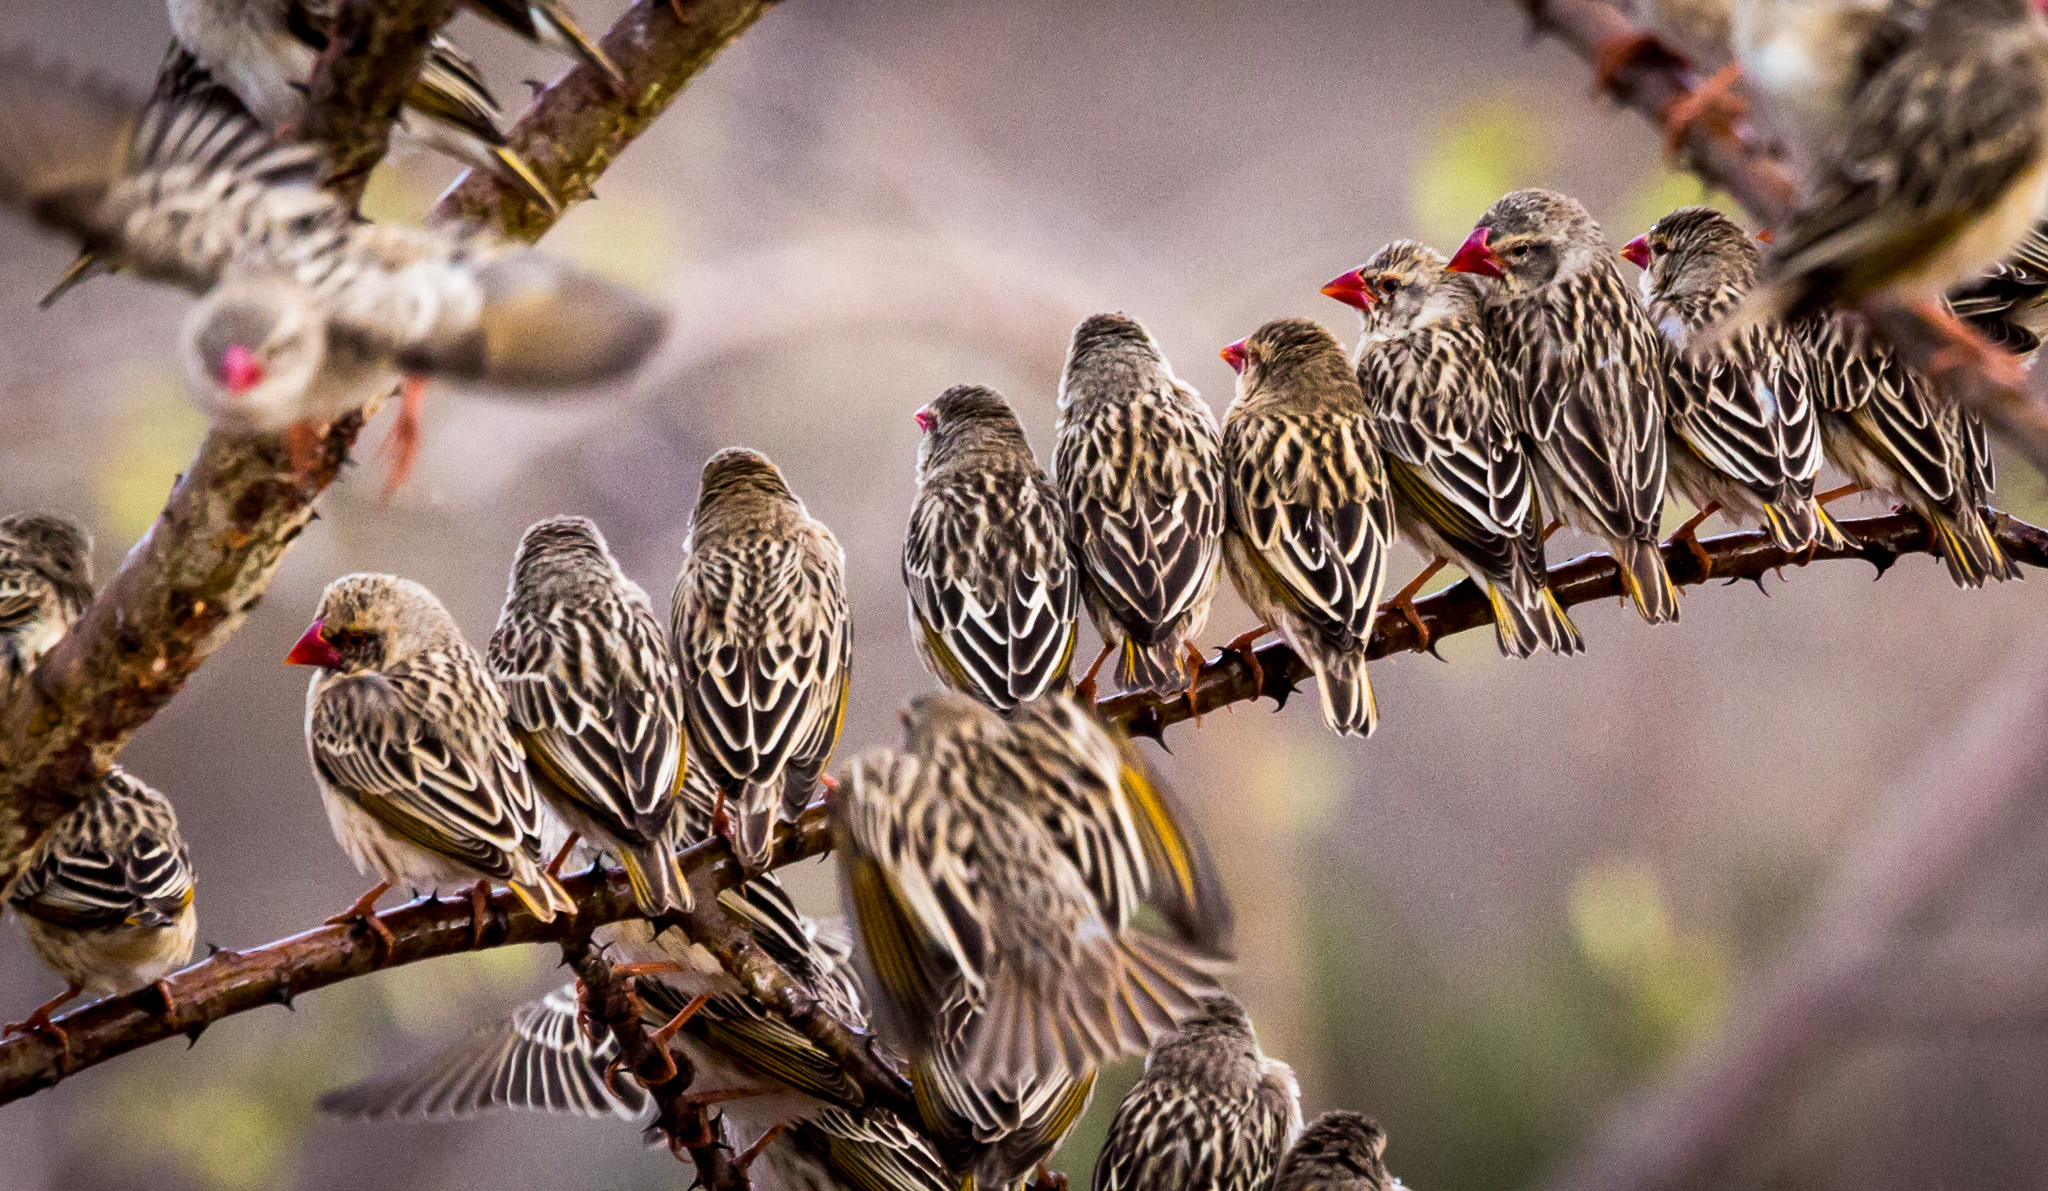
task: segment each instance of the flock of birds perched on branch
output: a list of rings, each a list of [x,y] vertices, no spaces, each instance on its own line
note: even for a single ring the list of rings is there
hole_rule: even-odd
[[[999,1188],[1041,1170],[1086,1106],[1102,1063],[1150,1052],[1095,1170],[1095,1187],[1382,1191],[1384,1137],[1368,1118],[1336,1111],[1303,1131],[1292,1072],[1260,1051],[1245,1013],[1218,983],[1231,954],[1229,903],[1195,827],[1121,733],[1093,713],[1097,673],[1113,655],[1120,687],[1192,698],[1211,603],[1224,573],[1261,622],[1227,651],[1277,632],[1312,668],[1331,730],[1369,736],[1378,719],[1364,663],[1396,533],[1437,560],[1389,603],[1414,619],[1413,595],[1447,561],[1485,585],[1504,656],[1585,648],[1546,580],[1544,538],[1567,523],[1608,542],[1630,599],[1651,624],[1679,618],[1659,535],[1667,493],[1699,510],[1675,541],[1715,512],[1762,526],[1784,550],[1845,544],[1816,484],[1825,462],[1924,516],[1958,586],[2018,577],[1987,525],[1991,448],[1980,419],[1900,361],[1854,309],[1874,298],[1914,301],[2031,352],[2048,317],[2041,214],[2048,187],[2048,30],[2027,0],[1733,5],[1737,62],[1769,64],[1758,96],[1783,99],[1812,164],[1814,197],[1762,254],[1749,232],[1704,206],[1676,210],[1616,252],[1576,200],[1534,189],[1501,197],[1453,255],[1399,240],[1322,288],[1361,314],[1353,352],[1309,319],[1278,318],[1221,351],[1238,384],[1221,424],[1135,319],[1102,313],[1080,323],[1067,354],[1050,476],[1001,395],[958,385],[919,410],[918,491],[901,560],[913,629],[926,665],[948,690],[911,701],[900,749],[867,752],[827,779],[851,684],[844,553],[764,455],[732,447],[708,459],[666,626],[587,519],[555,517],[523,536],[496,631],[480,655],[429,590],[388,574],[336,579],[287,661],[313,668],[305,730],[335,838],[376,885],[338,918],[389,944],[374,904],[391,886],[472,888],[481,936],[484,893],[502,881],[544,922],[576,909],[556,876],[577,847],[621,861],[644,917],[601,931],[636,979],[646,1021],[690,1056],[697,1079],[777,1180],[789,1188]],[[395,483],[410,460],[421,379],[438,374],[530,389],[593,385],[634,369],[662,335],[664,315],[632,292],[482,231],[371,226],[325,187],[322,150],[288,136],[336,12],[297,0],[171,0],[177,39],[147,102],[12,53],[0,61],[0,196],[84,249],[59,289],[102,267],[199,292],[177,347],[190,390],[219,435],[275,437],[306,468],[330,424],[404,385]],[[193,874],[168,800],[118,767],[40,843],[7,897],[67,993],[13,1027],[65,1037],[50,1012],[78,994],[156,986],[193,951]],[[636,1117],[648,1096],[609,1077],[615,1041],[585,1031],[575,984],[403,1071],[330,1095],[326,1107],[353,1115],[453,1117],[500,1106]],[[814,1000],[884,1043],[912,1076],[919,1121],[874,1108],[819,1046],[754,1000],[675,924],[697,906],[677,851],[722,838],[751,879],[717,899]],[[13,696],[93,599],[86,535],[61,517],[0,518],[0,704]],[[489,95],[454,47],[437,38],[401,125],[553,203],[496,128]],[[768,868],[775,838],[824,790],[851,930],[800,915]],[[500,22],[618,72],[557,4],[477,2]],[[1082,606],[1105,644],[1078,684],[1070,676]]]

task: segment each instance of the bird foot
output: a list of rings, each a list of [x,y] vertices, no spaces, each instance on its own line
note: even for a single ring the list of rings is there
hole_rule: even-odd
[[[1634,30],[1629,33],[1604,39],[1595,47],[1593,96],[1597,98],[1612,94],[1619,95],[1619,74],[1628,67],[1637,63],[1651,68],[1658,65],[1686,65],[1686,60],[1653,34],[1642,30]]]
[[[1704,126],[1713,132],[1732,131],[1747,113],[1741,97],[1732,90],[1743,77],[1739,64],[1731,61],[1703,83],[1672,102],[1658,115],[1665,134],[1665,150],[1668,159],[1676,160],[1683,148],[1686,140],[1695,127]]]
[[[1551,521],[1542,531],[1540,540],[1546,542],[1557,532],[1564,527],[1564,522],[1561,518]]]
[[[1051,1171],[1042,1163],[1037,1166],[1029,1191],[1067,1191],[1069,1184],[1068,1177],[1062,1172]]]
[[[1114,651],[1113,643],[1105,642],[1100,651],[1081,680],[1076,684],[1075,691],[1076,698],[1091,706],[1097,701],[1097,678],[1101,668]]]
[[[1400,614],[1414,630],[1418,639],[1417,649],[1432,651],[1433,635],[1424,622],[1414,604],[1414,597],[1430,579],[1440,571],[1447,562],[1443,557],[1436,557],[1385,605]]]
[[[298,421],[288,427],[285,433],[285,444],[289,465],[295,477],[303,484],[310,484],[320,464],[325,425],[311,421]]]
[[[735,836],[735,825],[727,809],[725,792],[721,789],[717,792],[710,820],[710,829],[713,836],[724,841],[736,858],[739,854]]]
[[[162,1002],[161,1015],[174,1024],[178,1006],[172,989],[167,979],[159,977],[151,986]]]
[[[1700,566],[1703,580],[1713,574],[1713,558],[1697,540],[1697,528],[1708,518],[1721,510],[1717,502],[1710,502],[1680,527],[1665,544],[1669,545],[1684,544]]]
[[[580,839],[580,833],[572,831],[557,854],[545,867],[545,871],[550,878],[559,878],[563,866]]]
[[[1188,681],[1184,692],[1188,703],[1191,716],[1197,728],[1200,729],[1202,716],[1198,700],[1198,687],[1205,661],[1200,647],[1190,642],[1186,644],[1184,654],[1187,667]]]
[[[408,480],[416,462],[421,436],[420,424],[427,382],[424,377],[409,376],[402,381],[400,410],[392,427],[380,448],[380,453],[390,456],[390,465],[381,499],[387,503]]]
[[[744,1176],[752,1164],[773,1141],[790,1127],[787,1122],[780,1122],[766,1129],[757,1140],[734,1158],[733,1167]]]
[[[1818,505],[1825,506],[1837,500],[1862,493],[1868,489],[1863,485],[1856,483],[1850,483],[1817,495],[1814,499]]]
[[[76,983],[68,985],[62,994],[36,1007],[25,1020],[0,1026],[0,1039],[18,1034],[43,1033],[56,1039],[61,1049],[60,1071],[69,1067],[72,1057],[71,1046],[68,1033],[51,1019],[54,1011],[80,995],[84,988]]]
[[[1264,671],[1253,647],[1260,638],[1272,631],[1270,626],[1262,624],[1253,629],[1232,639],[1221,648],[1219,655],[1236,654],[1242,658],[1251,670],[1255,688],[1254,699],[1263,694],[1265,685]]]
[[[479,880],[468,889],[468,898],[471,908],[472,950],[481,949],[483,945],[485,930],[489,922],[489,907],[490,885],[487,880]]]
[[[392,933],[378,918],[375,907],[376,903],[391,887],[391,882],[384,880],[362,895],[345,910],[324,920],[326,925],[362,925],[377,941],[380,949],[387,958],[396,941]]]
[[[712,998],[710,991],[698,995],[689,1002],[668,1021],[650,1036],[650,1040],[665,1051],[675,1034]],[[681,972],[681,968],[672,966],[674,971]]]

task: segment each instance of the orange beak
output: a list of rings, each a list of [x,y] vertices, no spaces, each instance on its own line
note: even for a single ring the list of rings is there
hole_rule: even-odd
[[[340,670],[344,660],[339,651],[323,637],[324,621],[316,619],[296,643],[284,659],[287,665],[314,666],[331,670]]]
[[[1320,289],[1322,294],[1362,311],[1368,310],[1375,304],[1375,299],[1367,286],[1361,270],[1354,269],[1332,280]]]
[[[1219,356],[1232,368],[1233,372],[1241,375],[1247,359],[1246,340],[1241,339],[1228,345],[1219,351]]]

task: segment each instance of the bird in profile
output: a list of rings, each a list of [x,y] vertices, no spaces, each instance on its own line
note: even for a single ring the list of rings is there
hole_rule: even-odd
[[[418,583],[388,575],[355,573],[333,581],[324,592],[316,618],[286,657],[287,663],[315,669],[308,691],[306,733],[312,764],[335,837],[360,871],[378,876],[380,882],[332,922],[361,922],[388,946],[391,939],[374,916],[375,899],[396,882],[424,889],[470,883],[478,936],[485,927],[483,898],[491,881],[505,881],[533,916],[545,922],[576,907],[542,864],[542,807],[527,774],[523,753],[507,722],[508,709],[482,658],[469,646],[439,599]]]
[[[1539,647],[1570,655],[1583,650],[1583,639],[1548,586],[1542,543],[1542,519],[1534,472],[1484,321],[1482,287],[1474,276],[1446,272],[1447,258],[1414,240],[1389,243],[1364,264],[1326,284],[1323,293],[1360,309],[1361,333],[1355,360],[1358,379],[1372,411],[1393,491],[1397,524],[1424,553],[1436,559],[1388,603],[1409,618],[1426,645],[1430,634],[1413,607],[1413,596],[1447,559],[1483,581],[1493,612],[1502,655],[1526,658]]]
[[[1305,1128],[1289,1148],[1272,1183],[1273,1191],[1390,1191],[1403,1185],[1389,1174],[1383,1159],[1387,1137],[1374,1120],[1356,1112],[1340,1110],[1324,1113]]]
[[[0,706],[5,706],[28,681],[40,658],[53,648],[85,613],[93,598],[89,534],[70,520],[50,514],[32,513],[0,516]]]
[[[1365,665],[1394,529],[1392,493],[1371,416],[1354,370],[1328,331],[1306,319],[1274,319],[1220,353],[1238,375],[1236,397],[1225,416],[1224,459],[1228,512],[1224,557],[1233,585],[1263,624],[1228,647],[1251,659],[1250,644],[1267,629],[1277,632],[1315,671],[1325,723],[1338,735],[1371,735],[1378,716]]]
[[[1105,645],[1080,687],[1092,702],[1095,672],[1112,653],[1118,655],[1118,687],[1173,695],[1189,687],[1203,660],[1197,641],[1208,617],[1220,574],[1224,500],[1220,437],[1214,413],[1173,371],[1153,337],[1137,321],[1121,314],[1097,314],[1083,321],[1073,334],[1059,391],[1053,478],[1065,501],[1069,537],[1086,607]]]
[[[1669,348],[1622,277],[1599,226],[1579,202],[1556,192],[1521,189],[1496,200],[1452,259],[1449,270],[1491,278],[1486,297],[1487,327],[1530,440],[1546,509],[1554,516],[1609,543],[1626,590],[1644,619],[1653,625],[1678,619],[1680,597],[1665,568],[1658,537],[1667,477],[1665,412]]]

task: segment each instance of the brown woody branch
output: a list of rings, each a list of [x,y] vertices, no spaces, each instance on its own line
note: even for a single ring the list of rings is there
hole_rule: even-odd
[[[2044,475],[2048,475],[2048,403],[2025,390],[2017,362],[2001,362],[1996,349],[1974,340],[1960,324],[1882,299],[1866,303],[1863,311],[1896,348],[1903,362],[1923,373],[1959,404],[1971,409]],[[1711,114],[1684,130],[1682,145],[1688,165],[1707,182],[1728,191],[1765,226],[1781,226],[1798,201],[1798,188],[1781,164],[1739,123]],[[1539,32],[1551,34],[1591,63],[1604,45],[1616,45],[1643,32],[1611,5],[1600,0],[1518,0]],[[1692,93],[1693,80],[1682,58],[1653,42],[1614,71],[1609,89],[1615,99],[1663,125],[1678,102]]]
[[[339,5],[330,39],[309,85],[307,110],[300,136],[326,147],[328,159],[327,185],[353,204],[359,202],[371,171],[386,155],[391,130],[402,105],[418,79],[433,36],[454,15],[457,0],[345,0]]]

